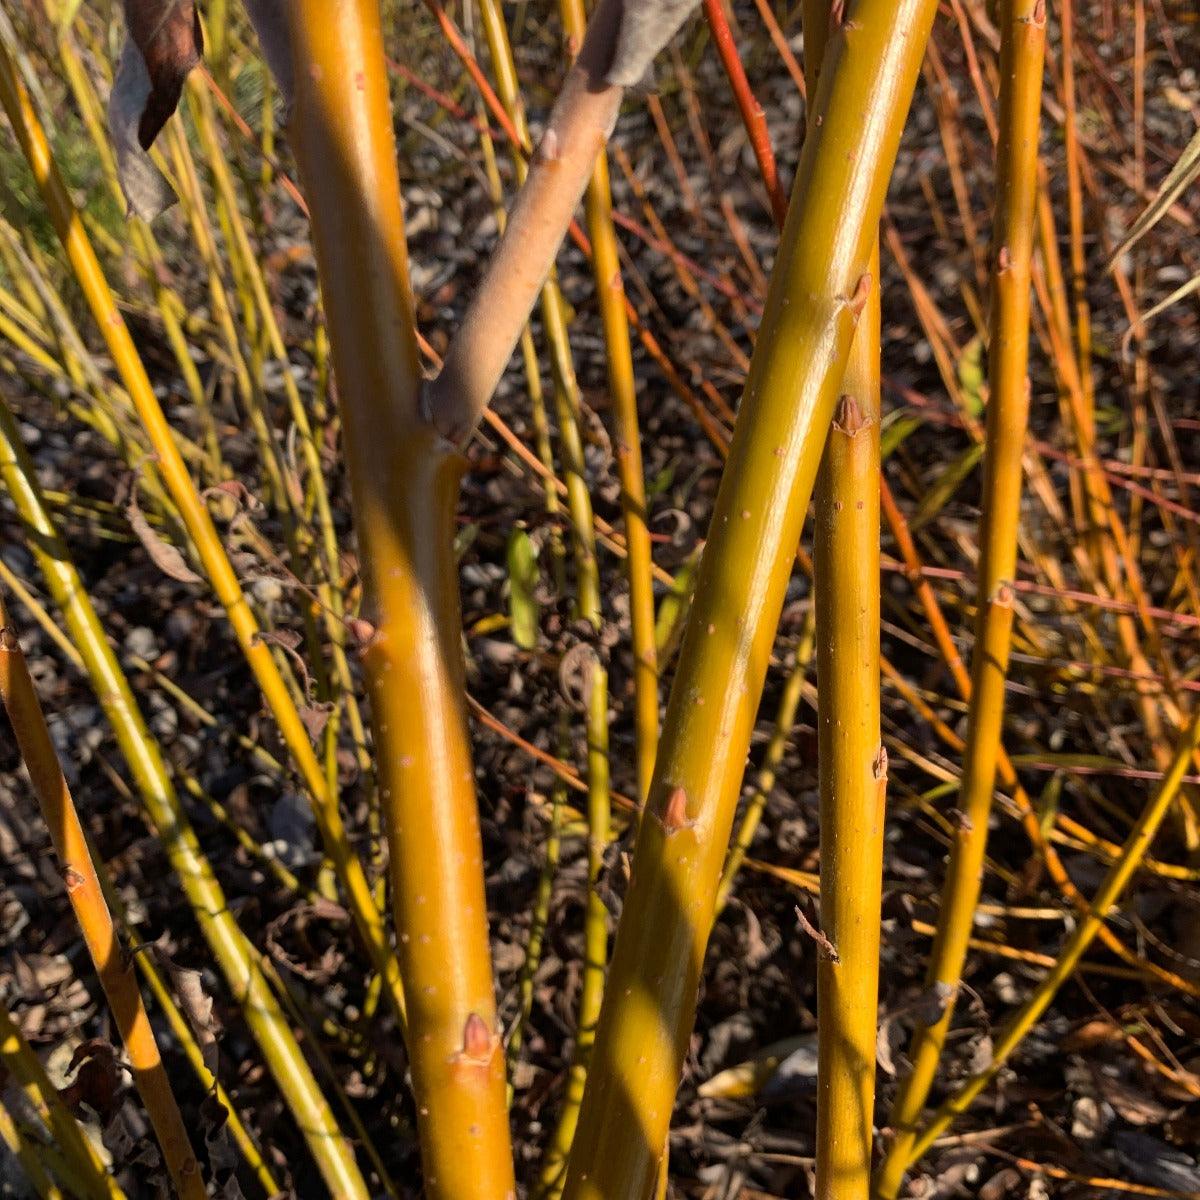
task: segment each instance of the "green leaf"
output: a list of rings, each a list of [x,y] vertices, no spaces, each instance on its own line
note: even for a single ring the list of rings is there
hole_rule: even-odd
[[[886,460],[913,433],[924,423],[921,418],[906,410],[897,410],[885,416],[882,427],[880,452],[882,460]]]
[[[980,418],[984,411],[984,390],[986,382],[986,371],[984,365],[982,338],[977,334],[964,347],[955,366],[963,400],[971,417]]]
[[[955,458],[927,490],[910,522],[910,528],[915,531],[936,517],[971,473],[982,457],[984,450],[982,442],[972,445]]]
[[[509,602],[510,626],[514,643],[526,651],[536,647],[539,627],[539,607],[534,594],[538,579],[537,550],[532,539],[523,528],[514,528],[509,536],[506,555],[509,578]]]

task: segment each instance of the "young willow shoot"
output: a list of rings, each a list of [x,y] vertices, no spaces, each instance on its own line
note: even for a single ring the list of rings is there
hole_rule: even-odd
[[[1103,923],[1144,860],[1163,821],[1178,796],[1188,768],[1200,742],[1200,711],[1196,712],[1180,736],[1164,777],[1139,817],[1093,899],[1088,912],[1081,918],[1055,963],[1026,1002],[1006,1022],[995,1038],[990,1063],[972,1076],[941,1105],[917,1137],[907,1146],[908,1166],[915,1162],[996,1077],[1019,1043],[1036,1024],[1062,986],[1077,969],[1081,959],[1102,928]]]
[[[646,817],[642,821],[565,1190],[568,1200],[645,1196],[654,1183],[694,1014],[699,977],[752,728],[789,573],[857,323],[874,285],[869,269],[882,203],[935,10],[931,0],[864,0],[840,12],[814,102],[814,129],[806,140],[730,454],[717,499],[667,712]]]
[[[71,1191],[92,1200],[125,1200],[126,1194],[104,1167],[95,1148],[49,1078],[39,1058],[23,1035],[4,1004],[0,1002],[0,1065],[8,1078],[19,1087],[26,1100],[52,1137],[55,1149],[62,1158],[64,1183],[69,1172],[75,1186]],[[11,1102],[6,1096],[4,1112]]]
[[[71,793],[64,776],[14,628],[9,625],[4,605],[0,599],[0,699],[7,713],[61,866],[65,887],[132,1066],[134,1079],[159,1142],[175,1191],[186,1200],[201,1200],[207,1193],[176,1101],[137,984],[134,969],[119,940]]]
[[[1005,684],[1011,640],[1021,486],[1021,467],[1029,406],[1028,360],[1031,256],[1034,242],[1037,159],[1046,17],[1044,0],[1005,0],[1002,9],[1000,138],[997,149],[997,196],[993,247],[986,447],[976,630],[960,807],[962,814],[954,839],[927,976],[928,986],[946,989],[949,998],[939,1019],[915,1029],[910,1056],[914,1067],[895,1099],[890,1124],[897,1132],[874,1185],[878,1197],[896,1197],[911,1154],[915,1126],[933,1081],[949,1029],[978,901],[1001,735]]]

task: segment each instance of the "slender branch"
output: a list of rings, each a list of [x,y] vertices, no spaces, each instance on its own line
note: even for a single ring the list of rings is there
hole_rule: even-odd
[[[1061,987],[1073,973],[1147,853],[1162,822],[1178,796],[1185,773],[1200,742],[1200,710],[1180,735],[1166,776],[1146,806],[1093,899],[1087,915],[1079,922],[1055,963],[1025,1004],[1011,1017],[996,1036],[989,1065],[972,1076],[943,1104],[906,1150],[909,1165],[926,1152],[956,1118],[993,1081],[1024,1036],[1033,1028]]]
[[[607,82],[622,13],[622,0],[602,0],[591,18],[581,51],[566,78],[541,141],[531,161],[528,176],[512,208],[505,231],[447,353],[441,373],[427,388],[425,406],[430,419],[449,440],[461,444],[470,436],[492,396],[556,256],[560,244],[617,117],[624,88]]]
[[[914,1068],[895,1099],[890,1124],[898,1132],[874,1184],[877,1196],[895,1197],[911,1155],[915,1125],[933,1081],[952,1018],[978,898],[1001,739],[1005,685],[1011,638],[1023,454],[1029,407],[1028,359],[1031,257],[1035,235],[1036,174],[1045,31],[1045,0],[1006,0],[1002,33],[1000,134],[997,151],[997,195],[993,250],[990,332],[990,398],[988,403],[978,609],[960,806],[963,816],[956,833],[939,913],[938,932],[930,957],[927,981],[947,988],[950,998],[938,1020],[916,1028],[910,1055]]]
[[[0,599],[0,693],[60,863],[70,902],[129,1057],[136,1084],[164,1155],[177,1195],[194,1200],[207,1195],[202,1176],[159,1052],[130,961],[120,944],[75,805],[63,774],[15,629],[10,627],[4,605]]]

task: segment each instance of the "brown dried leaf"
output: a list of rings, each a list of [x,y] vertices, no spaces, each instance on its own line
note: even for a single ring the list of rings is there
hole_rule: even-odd
[[[314,742],[320,739],[334,709],[332,702],[314,702],[299,707],[298,714],[310,737]]]
[[[176,202],[170,185],[140,144],[138,132],[142,113],[152,88],[143,57],[131,41],[127,40],[120,56],[109,100],[108,123],[116,159],[119,180],[130,212],[149,222]]]
[[[206,1066],[215,1077],[218,1064],[217,1023],[213,1011],[213,999],[204,990],[200,971],[190,968],[181,967],[172,960],[160,946],[154,946],[155,951],[160,963],[170,976],[180,1007],[198,1042]]]
[[[202,33],[193,0],[123,0],[128,37],[123,48],[110,95],[108,121],[117,161],[119,177],[131,213],[150,221],[175,202],[175,197],[168,183],[146,153],[164,124],[176,110],[188,72],[201,61]]]
[[[132,529],[147,551],[155,565],[169,577],[183,583],[202,583],[202,579],[189,568],[181,552],[175,547],[164,541],[152,528],[139,507],[135,490],[131,489],[130,498],[125,511],[126,517]]]
[[[205,499],[215,496],[230,496],[241,506],[252,512],[262,511],[264,507],[263,503],[242,481],[235,479],[229,479],[216,484],[206,489],[202,494]]]
[[[214,1093],[210,1092],[201,1104],[200,1113],[205,1143],[208,1153],[214,1195],[219,1200],[245,1200],[236,1176],[240,1157],[230,1135],[228,1127],[228,1111]]]
[[[1062,1044],[1063,1050],[1069,1052],[1085,1051],[1101,1045],[1122,1042],[1122,1031],[1114,1022],[1106,1018],[1094,1018],[1085,1022],[1067,1035]]]
[[[203,44],[199,15],[192,0],[124,0],[124,11],[129,37],[140,53],[151,85],[138,122],[138,139],[143,150],[148,150],[160,131],[177,107],[187,75],[200,62]]]
[[[107,1125],[113,1118],[119,1105],[120,1075],[115,1046],[103,1039],[95,1038],[84,1042],[77,1046],[71,1057],[68,1070],[75,1073],[75,1079],[59,1092],[66,1105],[73,1109],[85,1102]]]
[[[1096,1071],[1095,1076],[1096,1086],[1101,1096],[1125,1122],[1131,1125],[1142,1126],[1160,1123],[1166,1119],[1170,1110],[1144,1090],[1118,1078],[1113,1077],[1102,1071]]]

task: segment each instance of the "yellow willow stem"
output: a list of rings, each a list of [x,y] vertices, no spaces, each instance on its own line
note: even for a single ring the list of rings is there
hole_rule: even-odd
[[[29,1183],[42,1200],[66,1200],[63,1193],[46,1172],[34,1143],[22,1135],[6,1107],[0,1102],[0,1140],[18,1161]]]
[[[825,69],[814,99],[814,127],[803,148],[785,229],[728,460],[713,514],[666,717],[648,807],[640,829],[565,1191],[568,1200],[641,1199],[653,1187],[695,1010],[700,972],[753,725],[788,579],[859,315],[875,285],[868,271],[883,200],[936,7],[933,0],[859,0],[850,19],[831,32]]]
[[[1007,1021],[995,1039],[990,1064],[963,1084],[940,1108],[908,1148],[906,1167],[923,1155],[961,1112],[992,1082],[1023,1037],[1033,1028],[1060,988],[1073,973],[1147,853],[1162,822],[1174,802],[1200,740],[1200,710],[1179,738],[1168,772],[1127,838],[1120,854],[1092,900],[1088,914],[1079,923],[1052,968],[1022,1007]]]
[[[393,899],[408,1003],[408,1046],[419,1120],[426,1195],[435,1200],[502,1200],[515,1193],[505,1088],[505,1059],[497,1028],[483,880],[482,849],[466,719],[458,585],[452,546],[454,509],[463,459],[421,414],[419,368],[379,9],[376,0],[299,0],[291,7],[296,93],[291,135],[309,202],[319,275],[329,325],[365,589],[364,615],[374,628],[363,653],[371,699],[380,801],[386,817]]]
[[[607,153],[600,150],[585,195],[585,214],[593,249],[592,268],[606,341],[609,388],[615,416],[615,450],[627,547],[626,570],[629,583],[631,636],[634,662],[634,704],[639,800],[644,804],[651,781],[659,731],[658,678],[652,570],[636,388],[628,317],[625,308],[617,239],[614,231]],[[587,20],[582,0],[560,0],[565,30],[570,40],[582,45]]]
[[[291,369],[288,354],[260,264],[260,256],[255,253],[239,211],[233,181],[216,139],[211,97],[207,88],[196,83],[188,85],[194,123],[207,156],[215,188],[223,200],[233,238],[233,249],[240,260],[262,322],[270,352],[283,369],[282,378],[290,414],[296,426],[314,500],[326,580],[318,584],[318,595],[324,609],[338,683],[342,687],[355,745],[361,745],[366,740],[344,648],[345,628],[341,590],[335,586],[339,576],[339,558],[336,534],[317,441]]]
[[[175,1190],[180,1197],[203,1198],[207,1193],[183,1120],[168,1079],[131,963],[119,941],[74,802],[65,780],[14,628],[10,627],[4,605],[0,599],[0,701],[4,705],[58,857],[67,893],[130,1061],[134,1079],[162,1150]]]
[[[775,721],[775,727],[764,753],[763,760],[755,779],[755,790],[747,804],[724,866],[716,898],[716,912],[720,913],[726,905],[756,834],[794,725],[799,703],[815,648],[815,610],[811,607],[806,615],[795,654],[795,661],[786,681],[780,699]]]
[[[107,1174],[94,1148],[54,1086],[37,1056],[24,1037],[4,1004],[0,1002],[0,1065],[18,1084],[51,1134],[55,1144],[87,1190],[88,1200],[124,1200],[125,1194],[114,1179]]]
[[[158,746],[150,734],[76,568],[45,507],[30,458],[18,439],[16,424],[6,404],[0,398],[0,476],[28,533],[27,542],[45,579],[48,591],[61,611],[69,635],[81,655],[91,683],[125,757],[147,813],[212,952],[304,1136],[333,1196],[357,1198],[369,1195],[351,1150],[317,1085],[283,1013],[256,964],[249,944],[238,926],[176,794]]]
[[[599,890],[604,848],[610,836],[607,673],[593,652],[587,670],[586,718],[588,749],[588,887],[585,922],[585,956],[576,1042],[562,1110],[551,1138],[541,1176],[539,1195],[556,1197],[561,1191],[567,1157],[577,1123],[590,1052],[601,1005],[607,961],[608,911]],[[540,292],[543,321],[551,353],[561,449],[573,537],[579,616],[598,630],[602,621],[598,567],[595,552],[595,521],[586,477],[580,423],[580,399],[569,342],[565,303],[552,268]],[[496,90],[524,145],[530,140],[510,41],[499,0],[480,0],[480,13],[496,80]],[[511,146],[517,181],[524,186],[530,170],[518,144]]]
[[[878,289],[873,289],[858,325],[816,487],[813,572],[818,676],[818,753],[820,820],[820,927],[832,949],[818,948],[817,981],[818,1045],[815,1194],[818,1200],[867,1200],[870,1187],[874,1122],[880,932],[887,756],[880,739],[880,359],[881,309]],[[805,79],[819,82],[832,12],[828,0],[804,0]],[[879,279],[879,255],[877,238],[869,271]]]
[[[316,822],[358,928],[375,965],[389,983],[389,994],[402,1021],[403,1007],[398,968],[364,872],[351,847],[338,808],[302,720],[244,594],[206,506],[186,468],[173,435],[48,146],[42,126],[17,75],[7,50],[0,44],[0,98],[35,177],[44,202],[82,290],[157,457],[156,468],[176,506],[210,582],[226,613],[242,650],[310,794]]]
[[[604,992],[609,930],[607,907],[598,889],[605,851],[610,837],[611,813],[608,749],[608,675],[594,654],[588,670],[587,693],[588,764],[587,861],[588,892],[585,926],[585,953],[576,1040],[563,1106],[543,1164],[539,1190],[540,1196],[557,1197],[563,1189],[567,1159],[576,1130]]]
[[[565,805],[566,783],[559,778],[554,784],[551,797],[550,823],[545,845],[545,856],[536,891],[525,957],[518,983],[520,1007],[510,1038],[507,1052],[510,1069],[518,1059],[533,1005],[535,976],[541,963],[546,931],[548,927],[554,879],[560,861],[562,836],[562,813]],[[565,710],[560,712],[558,730],[559,752],[563,753],[569,740],[568,718]]]
[[[889,1123],[897,1133],[875,1182],[876,1196],[891,1198],[897,1194],[910,1154],[914,1130],[935,1075],[952,1017],[979,893],[1001,737],[1006,674],[1010,650],[1021,487],[1021,468],[1029,405],[1028,358],[1031,254],[1036,233],[1036,173],[1045,32],[1045,0],[1004,0],[1002,29],[1000,138],[997,149],[997,196],[993,248],[986,448],[976,630],[960,806],[963,816],[957,827],[939,911],[938,930],[928,963],[927,982],[951,989],[944,1011],[937,1021],[915,1028],[910,1054],[914,1068],[897,1095]]]
[[[163,327],[188,393],[202,422],[209,469],[214,478],[220,478],[222,459],[211,407],[181,324],[181,317],[187,311],[181,300],[165,281],[168,275],[161,251],[149,226],[139,219],[131,217],[129,223],[130,242],[141,270],[154,295]],[[70,29],[63,28],[54,11],[57,5],[46,2],[47,17],[58,27],[56,42],[60,63],[84,125],[95,148],[107,186],[116,203],[124,207],[125,201],[120,185],[114,156],[96,91],[81,61]]]
[[[869,1193],[873,1134],[886,756],[880,742],[879,709],[879,308],[870,304],[860,322],[817,488],[814,569],[817,628],[820,819],[820,928],[835,950],[819,954],[817,973],[818,1056],[816,1150],[816,1196],[822,1200],[865,1200]]]

